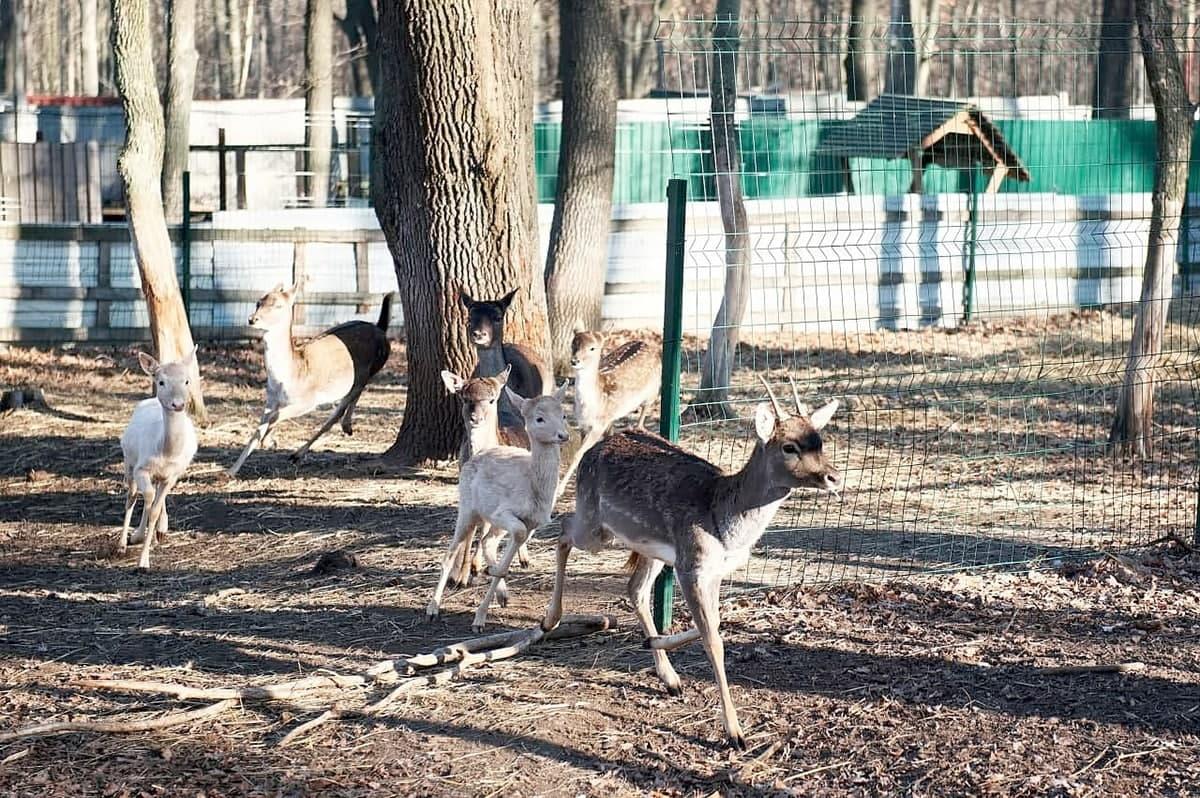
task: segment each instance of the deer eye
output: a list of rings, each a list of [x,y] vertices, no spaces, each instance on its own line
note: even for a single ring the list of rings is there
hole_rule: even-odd
[[[158,384],[161,387],[165,386],[165,381],[159,379]]]
[[[537,423],[544,423],[544,418],[542,417],[537,417],[536,420]]]
[[[787,443],[782,446],[783,453],[791,455],[799,455],[800,451],[798,447],[791,443]]]
[[[490,404],[494,404],[496,403],[496,399],[494,398],[492,398],[488,400],[489,405]]]

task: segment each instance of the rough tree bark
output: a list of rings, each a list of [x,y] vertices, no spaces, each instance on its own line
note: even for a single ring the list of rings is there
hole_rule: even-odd
[[[165,97],[165,142],[161,180],[164,212],[168,221],[178,223],[183,216],[182,174],[188,168],[190,113],[194,90],[196,67],[198,58],[195,43],[196,0],[167,0],[168,49],[168,70]]]
[[[1131,101],[1131,90],[1132,42],[1134,23],[1134,0],[1103,0],[1096,67],[1097,71],[1092,100],[1093,118],[1128,118]]]
[[[711,133],[716,185],[724,233],[726,269],[723,298],[712,327],[709,343],[702,362],[700,389],[693,403],[693,409],[698,413],[722,417],[736,416],[727,401],[740,329],[750,292],[751,256],[747,214],[741,184],[742,165],[735,117],[736,105],[737,55],[740,42],[737,22],[741,0],[718,0],[712,36],[714,53],[710,69]]]
[[[844,62],[847,101],[864,102],[874,98],[874,80],[876,67],[871,35],[876,23],[876,0],[851,0],[847,37],[846,55]]]
[[[1136,0],[1135,11],[1144,64],[1155,108],[1157,154],[1152,202],[1152,214],[1141,294],[1109,442],[1118,454],[1146,457],[1153,453],[1153,418],[1157,361],[1160,354],[1172,290],[1178,232],[1184,204],[1191,148],[1193,109],[1189,101],[1175,39],[1176,34],[1167,0]]]
[[[616,0],[560,0],[560,73],[563,96],[562,135],[558,163],[555,202],[545,273],[553,367],[560,375],[568,370],[574,326],[580,321],[589,329],[599,329],[605,284],[612,203],[617,109]]]
[[[134,253],[149,314],[149,321],[156,357],[162,362],[178,361],[192,349],[193,341],[175,272],[175,259],[163,211],[160,181],[163,160],[164,124],[163,112],[156,86],[148,0],[112,0],[112,35],[118,92],[122,100],[126,122],[126,139],[118,160],[118,169],[124,181],[127,211]],[[208,424],[197,367],[192,380],[192,412],[198,423]]]
[[[333,88],[332,81],[332,36],[333,18],[331,0],[307,0],[306,11],[305,44],[306,83],[305,100],[306,126],[307,196],[314,207],[324,207],[328,201],[331,156]]]
[[[436,3],[413,0],[387,0],[379,4],[380,82],[377,90],[372,187],[374,205],[395,263],[408,349],[409,392],[398,438],[385,457],[400,465],[454,457],[463,432],[455,398],[447,395],[439,375],[441,368],[468,374],[477,360],[458,293],[460,287],[478,299],[495,299],[515,288],[521,288],[506,317],[505,338],[548,351],[544,286],[533,265],[537,262],[536,208],[534,190],[530,50],[530,3],[507,0],[446,0]]]
[[[79,0],[81,13],[80,49],[81,61],[81,93],[86,96],[98,96],[100,92],[99,75],[99,31],[97,9],[98,0]]]

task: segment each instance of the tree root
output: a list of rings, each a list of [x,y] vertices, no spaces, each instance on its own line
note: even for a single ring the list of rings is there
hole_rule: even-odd
[[[79,731],[123,733],[160,729],[214,716],[239,703],[295,700],[332,690],[364,689],[379,685],[395,685],[385,695],[359,708],[342,710],[332,707],[291,730],[277,744],[287,746],[317,726],[342,717],[366,717],[380,713],[405,694],[421,689],[440,686],[454,681],[476,666],[515,658],[539,642],[581,636],[616,628],[616,619],[605,615],[566,616],[555,630],[544,632],[539,626],[468,639],[406,660],[384,660],[358,673],[346,674],[328,672],[302,678],[245,687],[198,688],[169,682],[120,679],[84,679],[74,682],[78,687],[129,693],[165,695],[182,700],[204,700],[217,702],[201,708],[178,712],[152,719],[127,721],[76,721],[43,723],[0,734],[0,743],[28,737]],[[417,672],[443,665],[454,666],[427,673]]]

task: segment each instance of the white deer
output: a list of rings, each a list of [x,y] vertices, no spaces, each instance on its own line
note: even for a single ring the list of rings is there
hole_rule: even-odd
[[[165,502],[168,495],[189,466],[198,448],[196,430],[186,411],[190,389],[190,376],[195,363],[196,348],[183,361],[161,365],[149,354],[137,353],[141,368],[155,380],[155,397],[139,402],[120,440],[124,461],[124,481],[127,493],[123,526],[116,548],[119,553],[124,553],[130,540],[131,518],[139,493],[143,501],[142,519],[133,535],[134,542],[142,541],[139,568],[149,569],[152,540],[166,535],[168,524]]]
[[[656,671],[672,696],[681,693],[680,680],[665,652],[701,639],[720,690],[724,726],[731,745],[744,749],[745,741],[728,686],[719,627],[719,592],[722,579],[747,561],[751,550],[793,488],[808,487],[834,492],[842,486],[839,473],[823,454],[820,432],[839,406],[836,400],[811,413],[796,399],[798,416],[788,415],[767,386],[770,402],[757,405],[755,417],[756,446],[742,470],[732,475],[658,436],[642,431],[626,431],[606,438],[585,455],[578,470],[575,514],[564,517],[558,548],[555,587],[541,627],[552,630],[561,619],[566,564],[572,547],[595,552],[612,540],[632,551],[628,594],[653,651]],[[664,637],[658,636],[650,609],[651,586],[664,565],[672,565],[695,624],[694,630]]]
[[[551,395],[525,399],[505,387],[508,398],[521,413],[530,442],[530,451],[508,446],[499,446],[476,454],[462,466],[459,479],[459,504],[455,533],[442,564],[441,575],[426,611],[430,618],[438,615],[444,590],[454,566],[464,554],[468,536],[478,525],[487,524],[510,533],[511,539],[499,563],[493,569],[491,582],[474,618],[473,628],[478,631],[485,626],[488,609],[520,548],[534,530],[548,523],[554,502],[560,459],[560,446],[569,439],[562,403],[566,389],[566,382]]]

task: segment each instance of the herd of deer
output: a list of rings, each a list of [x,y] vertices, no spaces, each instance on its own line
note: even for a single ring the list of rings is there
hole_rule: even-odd
[[[436,617],[447,583],[469,584],[473,573],[488,572],[491,581],[473,619],[473,628],[483,629],[491,601],[507,602],[506,576],[515,557],[528,564],[527,542],[532,532],[550,523],[552,508],[577,469],[575,512],[562,516],[553,591],[541,628],[552,630],[561,618],[566,565],[573,547],[593,552],[613,543],[630,550],[628,595],[652,653],[656,671],[671,695],[679,695],[682,685],[666,653],[698,639],[703,645],[720,690],[724,726],[731,745],[746,747],[728,686],[719,627],[719,589],[722,579],[742,565],[791,490],[801,486],[835,493],[842,487],[839,473],[823,453],[820,432],[838,408],[836,399],[813,412],[802,404],[793,383],[794,412],[785,409],[764,379],[768,400],[754,409],[755,450],[739,472],[731,474],[642,428],[646,410],[660,389],[661,349],[650,341],[636,340],[604,352],[605,334],[578,329],[573,341],[574,413],[582,444],[560,479],[560,447],[570,439],[563,407],[567,384],[556,387],[546,362],[528,348],[503,341],[504,318],[515,290],[497,301],[478,301],[461,292],[479,362],[469,379],[443,370],[445,388],[459,398],[466,434],[461,448],[457,523],[426,614]],[[300,288],[279,286],[262,297],[248,323],[264,331],[267,403],[259,424],[229,473],[233,477],[279,421],[298,417],[323,404],[336,406],[326,422],[292,457],[299,458],[338,420],[350,435],[354,408],[367,384],[387,361],[390,297],[385,297],[378,322],[345,322],[300,345],[292,338],[292,309]],[[183,361],[161,365],[146,353],[138,356],[143,369],[155,379],[156,397],[139,402],[121,439],[127,500],[118,549],[123,552],[130,540],[142,543],[139,567],[148,568],[151,540],[167,532],[166,498],[197,452],[197,436],[186,410],[195,349]],[[659,635],[650,612],[651,587],[664,565],[673,567],[695,626],[680,634]],[[610,434],[613,423],[638,410],[638,427]],[[139,494],[143,501],[142,518],[131,539],[129,522]],[[498,546],[506,535],[509,539],[502,555]]]

